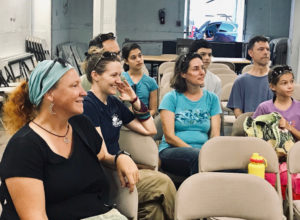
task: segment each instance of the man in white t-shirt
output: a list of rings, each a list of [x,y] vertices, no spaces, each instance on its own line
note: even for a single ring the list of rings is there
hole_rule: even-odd
[[[192,44],[189,49],[189,52],[193,53],[197,53],[201,55],[205,70],[206,70],[206,74],[204,82],[204,89],[205,89],[216,94],[220,99],[221,91],[221,81],[219,77],[208,70],[208,66],[209,66],[211,62],[212,52],[212,48],[211,44],[207,41],[203,39],[199,39],[201,40],[195,40]]]

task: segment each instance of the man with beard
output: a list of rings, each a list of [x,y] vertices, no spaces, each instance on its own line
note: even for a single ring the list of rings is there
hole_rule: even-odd
[[[272,99],[273,94],[269,87],[268,78],[270,56],[270,52],[269,43],[267,38],[263,36],[255,36],[249,41],[248,46],[248,54],[252,57],[253,66],[250,71],[241,75],[235,80],[230,96],[227,107],[233,109],[235,116],[237,117],[243,113],[248,112],[254,112],[260,103],[267,100]]]

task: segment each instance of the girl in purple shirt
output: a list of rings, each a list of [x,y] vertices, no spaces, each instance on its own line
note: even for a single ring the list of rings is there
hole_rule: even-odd
[[[292,133],[296,140],[300,140],[300,102],[293,99],[292,96],[294,89],[294,75],[291,68],[288,66],[283,66],[279,65],[281,66],[276,66],[271,69],[268,75],[268,79],[271,90],[275,93],[273,99],[264,102],[260,104],[254,113],[252,117],[255,118],[260,115],[267,114],[274,112],[279,112],[282,116],[279,124],[280,128],[289,130]]]

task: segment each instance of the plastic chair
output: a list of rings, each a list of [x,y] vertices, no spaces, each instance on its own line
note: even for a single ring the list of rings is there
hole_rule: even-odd
[[[112,204],[116,204],[117,206],[116,208],[124,215],[129,218],[135,220],[137,220],[138,206],[138,193],[136,187],[135,187],[134,191],[130,193],[128,188],[124,188],[121,186],[120,181],[118,175],[116,171],[111,169],[104,166],[103,166],[110,185],[109,198],[109,203]]]
[[[227,65],[222,63],[217,63],[213,62],[208,66],[208,70],[219,68],[222,68],[229,69],[231,68]]]
[[[266,159],[268,164],[266,168],[266,172],[275,173],[276,175],[276,188],[280,199],[282,202],[281,186],[279,172],[279,164],[277,155],[275,151],[271,145],[265,141],[261,139],[253,137],[241,137],[223,136],[219,136],[208,140],[203,146],[199,154],[199,172],[210,172],[228,170],[247,170],[248,163],[253,152],[258,153]]]
[[[253,64],[249,64],[249,65],[244,66],[241,73],[242,73],[242,74],[250,71],[250,70],[253,66]]]
[[[177,192],[175,204],[175,220],[183,220],[205,218],[216,216],[232,217],[236,218],[262,220],[280,220],[284,219],[281,201],[273,187],[261,178],[256,176],[247,174],[225,173],[199,173],[189,177],[189,178],[184,181]]]
[[[164,74],[168,72],[174,72],[175,64],[175,62],[165,62],[161,64],[158,69],[158,78],[157,80],[159,87],[161,83],[161,80]]]
[[[246,134],[243,127],[243,124],[246,118],[246,117],[251,116],[252,116],[254,112],[248,112],[244,113],[238,116],[233,124],[231,136],[246,136]]]
[[[158,154],[158,150],[157,146],[155,142],[151,136],[145,136],[130,130],[124,127],[123,126],[120,132],[119,144],[121,149],[124,150],[128,151],[131,155],[133,160],[139,165],[143,167],[148,168],[155,170],[158,170],[158,162],[159,158]]]
[[[288,153],[287,163],[288,169],[288,197],[289,215],[289,219],[292,220],[294,219],[294,215],[295,216],[297,220],[299,220],[300,218],[300,200],[293,200],[293,196],[292,183],[291,175],[294,174],[300,173],[300,165],[299,161],[300,155],[300,142],[298,142],[294,144],[294,145],[290,150]]]
[[[228,75],[232,75],[237,76],[235,72],[233,70],[225,68],[213,68],[208,70],[215,74],[219,76],[221,74],[226,75],[224,74]]]

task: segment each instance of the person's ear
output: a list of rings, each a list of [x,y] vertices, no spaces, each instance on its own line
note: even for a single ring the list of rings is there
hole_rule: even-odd
[[[269,87],[274,93],[275,91],[275,85],[274,85],[271,83],[269,83]]]
[[[252,58],[253,56],[253,51],[254,50],[250,49],[248,51],[249,56]]]
[[[94,70],[91,72],[91,75],[92,81],[98,82],[99,80],[100,75]]]
[[[185,79],[186,77],[186,73],[180,73],[181,77]]]
[[[52,89],[49,90],[49,91],[45,93],[44,98],[50,102],[53,102],[54,100],[54,93]]]

